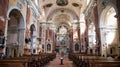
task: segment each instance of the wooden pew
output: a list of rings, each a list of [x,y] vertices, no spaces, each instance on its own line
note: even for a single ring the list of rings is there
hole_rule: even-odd
[[[120,61],[116,60],[108,60],[110,61],[106,60],[94,60],[94,62],[90,62],[90,63],[89,67],[120,67]]]
[[[111,67],[115,67],[120,66],[119,62],[120,64],[120,59],[119,61],[117,60],[111,61],[106,59],[106,58],[99,56],[90,55],[76,54],[70,54],[69,57],[77,67],[104,67],[108,66]],[[111,65],[108,65],[109,64]]]
[[[28,67],[28,60],[24,59],[25,60],[21,59],[23,60],[18,59],[20,60],[15,59],[15,60],[6,59],[4,60],[0,60],[0,67]]]
[[[0,67],[41,67],[47,64],[48,62],[49,64],[49,61],[53,60],[56,56],[56,54],[52,53],[40,53],[42,54],[32,55],[24,55],[21,57],[17,57],[11,58],[1,59],[0,62]]]
[[[38,55],[34,55],[30,56],[31,58],[30,62],[31,61],[29,64],[29,67],[40,67],[45,66],[48,62],[49,64],[49,61],[53,60],[55,58],[56,54],[52,53],[41,53]]]

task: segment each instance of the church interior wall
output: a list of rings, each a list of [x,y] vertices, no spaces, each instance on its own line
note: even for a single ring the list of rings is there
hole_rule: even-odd
[[[7,3],[4,5],[8,4],[8,8],[0,10],[0,27],[6,36],[6,40],[10,38],[7,37],[9,35],[13,36],[17,35],[12,34],[9,32],[8,31],[10,27],[9,28],[9,23],[16,22],[18,21],[11,18],[13,17],[10,17],[10,13],[15,10],[23,17],[18,19],[20,20],[18,27],[23,30],[19,32],[21,34],[16,34],[20,36],[18,41],[19,41],[22,46],[18,47],[14,46],[16,48],[12,48],[10,45],[10,51],[9,56],[10,56],[14,57],[13,53],[15,52],[14,50],[20,54],[17,55],[30,54],[32,53],[29,53],[35,51],[35,54],[38,54],[40,51],[37,50],[38,47],[41,51],[51,53],[55,51],[56,46],[60,46],[61,45],[60,41],[57,41],[59,34],[56,33],[56,30],[48,29],[47,28],[52,26],[49,26],[48,21],[54,21],[55,21],[54,23],[52,22],[49,22],[52,23],[50,24],[55,23],[57,27],[58,26],[63,23],[64,21],[67,27],[68,24],[68,28],[72,28],[72,33],[69,32],[65,35],[67,38],[68,39],[64,45],[64,46],[68,48],[70,47],[73,52],[76,53],[80,53],[81,51],[81,50],[86,54],[90,54],[90,49],[87,49],[88,45],[91,45],[87,42],[91,41],[89,39],[89,31],[88,33],[89,28],[88,27],[90,23],[96,24],[95,25],[95,33],[96,31],[97,30],[100,35],[99,39],[97,39],[97,34],[96,32],[95,34],[96,44],[98,44],[98,41],[96,40],[101,40],[100,47],[101,56],[103,56],[105,53],[105,56],[110,56],[112,52],[112,54],[116,56],[119,55],[119,33],[120,35],[119,28],[119,24],[117,29],[118,29],[115,33],[114,39],[112,43],[111,44],[107,44],[107,47],[106,44],[106,40],[104,39],[106,31],[100,29],[101,25],[102,27],[102,22],[107,22],[103,20],[103,19],[107,13],[103,12],[108,10],[107,9],[108,7],[112,7],[116,10],[116,16],[118,12],[117,9],[116,4],[116,0],[91,0],[91,2],[88,8],[86,8],[86,12],[84,11],[82,12],[86,14],[85,20],[85,24],[86,28],[84,33],[80,34],[82,33],[78,34],[79,30],[77,27],[77,23],[75,21],[76,25],[73,29],[71,23],[72,25],[73,20],[75,20],[80,21],[78,20],[82,18],[78,15],[78,8],[75,10],[71,10],[76,8],[70,8],[70,10],[66,7],[62,9],[60,8],[59,7],[58,12],[60,10],[57,14],[57,8],[54,8],[55,10],[51,9],[45,12],[44,9],[43,11],[47,14],[43,15],[47,17],[42,17],[42,13],[39,17],[38,15],[40,14],[39,12],[43,13],[42,12],[42,10],[40,11],[39,10],[40,8],[34,7],[39,5],[32,5],[36,3],[32,1],[31,2],[27,2],[24,0],[9,0],[9,3],[5,2]],[[29,44],[29,45],[25,43],[25,38],[31,38],[32,41],[33,41],[35,49],[31,51],[30,45],[32,45],[33,46],[32,42],[30,43]],[[67,21],[65,20],[61,20],[59,17],[63,12],[64,17],[65,16],[67,16]],[[73,42],[69,43],[70,39],[72,42],[72,37],[74,37],[74,30],[76,30],[76,39],[77,40],[73,39]],[[31,30],[30,29],[33,24],[35,28],[35,30],[33,31],[33,35],[31,35]],[[79,50],[77,51],[75,51],[75,44],[78,43],[79,45]],[[50,44],[51,46],[51,50],[47,51],[47,45]],[[68,33],[72,34],[71,37],[71,39],[68,38],[70,38],[68,34]],[[8,40],[11,42],[15,41],[13,37],[13,40]],[[95,8],[97,8],[97,13],[95,13]],[[40,20],[42,20],[43,20],[44,18],[45,22],[41,22]],[[22,49],[25,49],[26,51],[25,53]],[[39,27],[39,26],[41,26],[41,32]],[[95,46],[94,53],[95,55],[95,50],[96,48]],[[0,5],[0,8],[2,8],[2,5]],[[98,13],[98,17],[95,16],[97,16],[96,14]],[[100,26],[97,28],[98,24]],[[99,27],[100,33],[98,30]],[[33,40],[32,37],[32,36],[34,36]],[[53,17],[51,20],[51,16]],[[56,22],[57,21],[61,21],[60,22]],[[80,39],[79,37],[78,35],[80,35]],[[56,43],[55,41],[54,39],[56,39]],[[0,53],[2,52],[0,49]],[[56,20],[57,15],[58,17]],[[58,5],[56,6],[60,7]],[[36,10],[37,8],[38,10],[38,11]],[[54,13],[55,11],[56,11],[56,13]],[[79,23],[82,24],[82,22]],[[112,30],[107,31],[108,32]],[[33,2],[32,4],[30,3]],[[3,19],[2,17],[3,14]],[[12,31],[15,32],[17,31]],[[83,46],[83,51],[82,49]],[[6,6],[4,7],[6,8]],[[119,22],[119,20],[117,21]],[[97,27],[96,25],[97,23]],[[21,54],[20,52],[21,50]],[[113,52],[111,51],[115,51]],[[4,13],[5,12],[7,13]],[[48,41],[49,40],[51,41]],[[20,51],[17,51],[18,50]],[[88,51],[85,51],[86,50]],[[5,54],[5,51],[4,52]]]

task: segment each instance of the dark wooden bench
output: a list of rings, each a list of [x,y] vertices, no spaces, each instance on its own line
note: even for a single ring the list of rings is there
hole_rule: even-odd
[[[9,58],[1,59],[0,60],[0,67],[41,67],[47,64],[48,62],[49,64],[49,61],[53,60],[56,56],[56,54],[52,53],[40,53],[42,54],[30,55],[24,55],[20,57]]]
[[[99,56],[90,55],[76,54],[70,54],[69,56],[70,60],[72,60],[74,64],[78,67],[104,67],[108,66],[111,67],[115,67],[120,65],[120,60],[116,60],[112,61],[106,59],[106,58]],[[109,63],[110,65],[111,66],[108,65]]]
[[[110,61],[106,60],[94,60],[92,63],[91,61],[89,67],[120,67],[120,61],[116,60],[108,60]]]
[[[22,60],[18,59],[20,60],[14,59],[15,60],[11,59],[13,60],[9,59],[4,59],[6,60],[0,60],[0,67],[28,67],[28,60],[26,59],[20,59]]]

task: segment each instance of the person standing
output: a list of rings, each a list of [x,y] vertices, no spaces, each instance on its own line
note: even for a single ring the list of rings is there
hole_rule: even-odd
[[[61,52],[60,62],[61,60],[60,65],[63,65],[63,61],[64,57],[63,59],[64,55],[64,52]]]

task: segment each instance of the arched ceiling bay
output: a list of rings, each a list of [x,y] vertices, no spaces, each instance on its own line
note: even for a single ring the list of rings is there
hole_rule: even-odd
[[[86,7],[84,6],[87,6],[87,0],[41,0],[41,5],[39,5],[43,8],[41,9],[44,9],[45,17],[47,22],[52,22],[56,25],[59,26],[57,25],[66,24],[69,26],[71,26],[71,25],[76,19],[76,22],[79,21],[80,17],[80,13],[84,11]]]
[[[68,25],[70,25],[70,23],[68,23],[72,20],[70,19],[71,17],[66,14],[58,14],[60,15],[56,15],[53,21],[55,24],[55,25],[59,25],[65,23]]]
[[[53,10],[52,10],[50,14],[49,12],[49,15],[47,17],[47,21],[52,20],[53,20],[55,16],[60,15],[60,14],[63,15],[65,14],[70,16],[72,21],[72,19],[79,19],[79,15],[74,12],[73,10],[66,8],[58,8]]]

